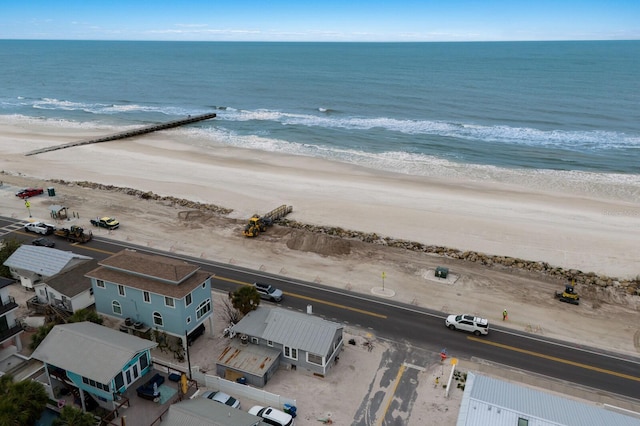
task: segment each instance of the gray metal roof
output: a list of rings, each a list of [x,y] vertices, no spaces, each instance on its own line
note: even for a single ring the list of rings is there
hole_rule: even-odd
[[[237,324],[232,329],[237,332],[261,338],[319,355],[327,354],[331,349],[336,331],[343,328],[342,324],[331,322],[315,316],[292,311],[281,308],[258,307],[257,309],[249,313]]]
[[[217,402],[201,398],[194,398],[196,399],[182,401],[171,405],[166,417],[161,422],[161,426],[255,426],[261,424],[261,419],[244,411],[226,406]]]
[[[89,322],[81,322],[55,326],[31,356],[37,359],[102,383],[109,383],[135,355],[142,351],[155,347],[157,343]]]
[[[498,426],[512,426],[517,424],[518,416],[529,420],[529,424],[549,426],[601,426],[605,425],[628,426],[640,426],[640,419],[628,416],[589,404],[558,396],[528,387],[509,382],[468,372],[457,422],[457,426],[483,426],[487,425]]]
[[[28,245],[21,245],[3,264],[7,267],[24,270],[36,273],[44,277],[50,277],[64,270],[71,262],[81,260],[91,260],[91,257],[80,255],[69,251],[65,251],[44,247]]]

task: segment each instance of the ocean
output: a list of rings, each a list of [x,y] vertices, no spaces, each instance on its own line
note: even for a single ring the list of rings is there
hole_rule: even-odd
[[[314,157],[404,174],[539,185],[541,189],[577,189],[640,202],[640,41],[419,43],[310,43],[39,41],[1,40],[0,117],[3,121],[36,121],[58,126],[104,128],[107,133],[214,111],[218,118],[171,131],[184,136],[181,141],[205,150],[225,145]]]

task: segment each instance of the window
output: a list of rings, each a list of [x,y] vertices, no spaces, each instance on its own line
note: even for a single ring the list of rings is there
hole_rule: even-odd
[[[139,359],[140,367],[143,371],[148,365],[148,362],[147,353],[145,353],[141,355]]]
[[[112,310],[114,314],[121,315],[122,313],[122,309],[120,303],[117,301],[113,301],[112,304]]]
[[[165,296],[165,306],[170,307],[175,307],[174,304],[174,299],[171,297]]]
[[[273,347],[273,341],[269,340],[267,340],[267,346],[272,347]]]
[[[192,303],[192,297],[191,293],[190,293],[186,295],[185,300],[185,307],[187,307],[191,305]]]
[[[191,316],[188,316],[186,320],[186,323],[189,324],[191,323]]]
[[[528,419],[520,418],[518,418],[518,426],[528,426]]]
[[[90,288],[90,295],[93,295],[94,293],[94,289],[92,288],[94,287]]]
[[[163,322],[162,315],[158,312],[154,312],[153,315],[153,321],[154,325],[161,327],[163,327]]]
[[[143,291],[143,299],[145,303],[151,303],[150,294],[148,291]]]
[[[199,320],[205,315],[209,312],[211,311],[211,301],[212,300],[208,299],[204,301],[197,307],[196,314],[197,320]]]
[[[103,280],[97,280],[96,282],[96,286],[99,288],[105,288],[105,284]]]
[[[256,337],[251,337],[251,343],[255,344],[259,344],[259,339]]]
[[[319,365],[323,365],[323,357],[319,355],[308,353],[307,354],[307,360],[310,364],[311,363]]]
[[[287,359],[288,358],[296,360],[298,359],[298,356],[297,349],[289,347],[290,346],[284,346],[284,355]]]
[[[115,378],[115,388],[118,389],[119,389],[124,386],[124,379],[123,374],[121,371]]]
[[[125,291],[125,287],[122,285],[118,284],[118,291],[119,295],[124,297],[126,295]]]
[[[205,281],[202,285],[202,288],[205,289],[206,289],[206,283]]]

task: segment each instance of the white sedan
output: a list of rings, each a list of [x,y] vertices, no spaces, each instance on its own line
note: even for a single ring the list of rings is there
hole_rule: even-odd
[[[219,391],[208,391],[203,394],[202,397],[220,403],[224,404],[233,408],[240,408],[240,401],[233,397],[223,392]]]

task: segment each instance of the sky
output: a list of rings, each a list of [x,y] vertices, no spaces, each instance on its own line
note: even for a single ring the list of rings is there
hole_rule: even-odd
[[[640,0],[367,0],[226,0],[27,0],[21,1],[3,0],[0,4],[0,39],[89,40],[226,41],[306,41],[329,42],[391,42],[580,40],[640,40]]]

